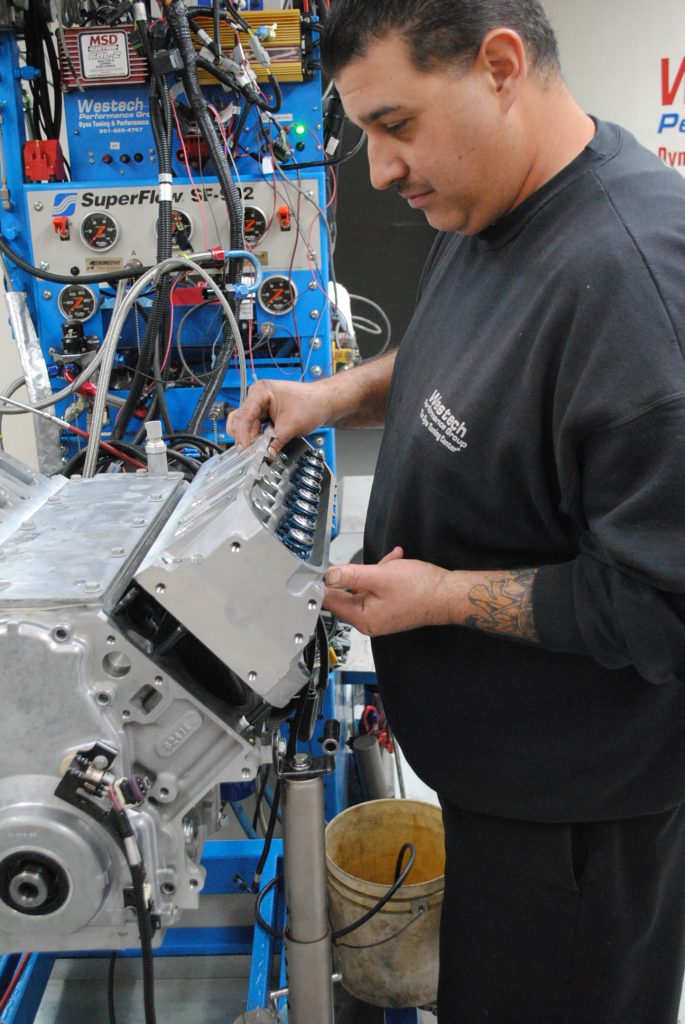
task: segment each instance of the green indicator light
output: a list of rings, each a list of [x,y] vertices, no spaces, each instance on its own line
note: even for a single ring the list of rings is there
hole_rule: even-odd
[[[306,129],[305,125],[300,124],[296,124],[294,130],[296,135],[300,136],[305,134]]]

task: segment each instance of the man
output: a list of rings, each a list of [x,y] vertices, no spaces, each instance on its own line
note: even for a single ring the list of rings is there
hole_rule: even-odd
[[[640,147],[626,131],[583,114],[563,85],[554,35],[537,0],[335,0],[323,34],[322,53],[350,118],[367,131],[372,184],[393,188],[441,231],[424,271],[416,313],[397,352],[317,384],[257,383],[227,428],[244,445],[271,418],[279,445],[322,424],[386,427],[368,515],[364,566],[340,566],[328,572],[327,607],[371,636],[385,708],[403,749],[420,776],[438,791],[443,808],[447,857],[438,1006],[440,1024],[675,1024],[683,974],[685,938],[685,569],[682,540],[685,517],[685,182]]]

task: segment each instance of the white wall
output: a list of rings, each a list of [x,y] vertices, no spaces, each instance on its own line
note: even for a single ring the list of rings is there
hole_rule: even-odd
[[[588,112],[621,123],[635,134],[643,144],[658,154],[661,147],[675,160],[682,158],[681,173],[685,174],[685,129],[685,95],[685,73],[672,103],[664,106],[662,92],[662,59],[669,59],[669,82],[673,86],[685,56],[685,3],[681,0],[560,0],[542,0],[558,33],[565,77],[570,89]],[[32,450],[32,429],[27,417],[6,417],[3,425],[8,449],[21,458],[29,458]],[[19,375],[20,370],[3,311],[0,315],[0,386]],[[658,132],[664,114],[678,121],[677,127]]]
[[[642,143],[655,153],[664,148],[673,156],[679,154],[682,162],[679,170],[685,175],[685,73],[672,103],[664,105],[662,93],[662,60],[669,59],[669,81],[672,86],[685,59],[685,4],[679,0],[570,0],[542,0],[558,35],[564,75],[569,88],[587,112],[620,123],[633,132]],[[658,131],[663,115],[678,122],[677,127]]]

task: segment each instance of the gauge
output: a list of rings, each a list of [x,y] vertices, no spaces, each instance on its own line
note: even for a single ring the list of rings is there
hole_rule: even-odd
[[[244,240],[249,245],[255,245],[262,239],[267,230],[267,220],[263,211],[259,208],[255,206],[245,206],[244,211]]]
[[[193,223],[189,215],[183,211],[178,209],[172,209],[171,213],[172,227],[172,244],[180,248],[187,248],[193,233]],[[158,235],[159,229],[159,217],[155,223],[155,234]]]
[[[258,292],[258,301],[263,308],[274,315],[282,315],[290,312],[293,308],[297,298],[297,294],[294,284],[287,278],[283,276],[271,276],[263,280]]]
[[[81,221],[80,232],[83,242],[90,248],[97,251],[104,251],[110,249],[116,244],[119,234],[119,228],[113,217],[106,213],[90,213]]]
[[[87,286],[76,284],[72,284],[64,287],[58,295],[58,307],[63,316],[68,320],[85,321],[89,319],[98,311],[98,301],[94,292]]]

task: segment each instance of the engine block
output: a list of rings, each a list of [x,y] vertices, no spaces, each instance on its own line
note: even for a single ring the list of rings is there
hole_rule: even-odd
[[[231,450],[208,461],[188,486],[179,474],[99,474],[90,479],[44,478],[2,452],[0,459],[0,952],[127,948],[138,944],[137,923],[124,898],[131,879],[122,851],[99,819],[109,804],[101,791],[65,800],[63,782],[70,763],[92,750],[109,750],[116,777],[144,777],[150,785],[145,800],[129,815],[144,862],[162,932],[186,909],[196,908],[205,876],[200,861],[203,840],[218,821],[217,782],[253,780],[263,759],[259,731],[274,707],[285,707],[309,680],[303,654],[314,631],[323,595],[334,500],[334,480],[318,454],[298,438],[271,464],[266,458],[267,438],[263,436],[243,452]]]

